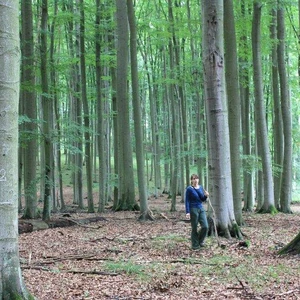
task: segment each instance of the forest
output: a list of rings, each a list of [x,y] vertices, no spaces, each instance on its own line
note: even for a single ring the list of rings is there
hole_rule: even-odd
[[[184,290],[192,287],[197,279],[198,258],[189,249],[189,225],[184,218],[185,189],[190,185],[190,174],[199,174],[200,183],[210,192],[207,208],[212,234],[204,253],[213,268],[207,274],[213,274],[219,268],[228,268],[228,274],[236,267],[231,260],[242,261],[247,254],[251,259],[242,267],[250,269],[252,260],[262,251],[269,266],[268,272],[262,272],[264,278],[276,277],[273,283],[281,287],[281,293],[272,291],[272,286],[246,280],[244,272],[235,276],[239,286],[237,293],[221,294],[238,298],[297,299],[300,283],[294,275],[299,271],[300,234],[298,205],[300,201],[298,145],[300,141],[299,129],[300,41],[300,0],[224,0],[198,1],[162,0],[74,1],[70,0],[0,1],[0,146],[0,225],[1,261],[0,299],[30,299],[35,294],[49,300],[49,291],[42,287],[41,274],[50,280],[55,272],[76,274],[71,280],[74,289],[54,293],[55,299],[98,299],[178,299],[182,299]],[[90,265],[71,263],[77,261],[105,261],[133,263],[147,269],[149,293],[139,287],[133,295],[125,292],[142,280],[130,277],[135,272],[125,269],[119,272],[92,272]],[[117,277],[111,285],[117,285],[125,271],[129,283],[118,297],[111,291],[101,294],[86,293],[77,285],[77,275]],[[92,251],[92,257],[82,256],[80,239],[88,240],[89,246],[100,241],[93,234],[93,228],[108,244],[101,250],[115,257]],[[31,231],[38,224],[48,227],[62,219],[72,223],[71,229],[54,229],[19,234],[21,224],[30,224]],[[219,299],[220,291],[202,288],[191,293],[190,299]],[[64,263],[56,260],[62,253],[56,247],[65,243],[57,237],[74,235],[79,234],[70,242]],[[223,291],[235,281],[221,282],[225,273],[220,273],[216,284]],[[277,255],[283,255],[282,270],[269,271],[277,262]],[[91,217],[97,220],[96,224],[83,225],[82,221]],[[122,242],[138,254],[132,260],[127,248],[122,247]],[[166,261],[167,274],[161,266],[163,256]],[[278,227],[285,229],[273,237],[274,231]],[[208,275],[204,282],[209,285],[213,279]],[[149,249],[148,259],[141,253]],[[148,278],[149,272],[161,276]],[[179,274],[172,268],[181,265]],[[287,269],[291,259],[295,267]],[[142,242],[142,248],[134,247]],[[145,275],[144,269],[137,274]]]

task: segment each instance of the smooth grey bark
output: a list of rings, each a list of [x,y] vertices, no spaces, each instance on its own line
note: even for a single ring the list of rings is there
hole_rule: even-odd
[[[43,199],[44,203],[43,210],[43,215],[42,217],[44,221],[50,220],[51,203],[52,189],[54,183],[52,181],[54,169],[53,144],[52,143],[51,137],[53,126],[53,122],[51,113],[52,111],[52,101],[49,96],[48,64],[47,57],[48,57],[47,52],[48,17],[48,0],[42,0],[41,5],[41,27],[40,42],[40,46],[41,66],[40,64],[41,80],[42,94],[41,98],[42,102],[43,133],[44,167],[43,165],[44,173],[44,192]]]
[[[132,0],[127,0],[127,4],[128,16],[130,32],[130,51],[131,73],[132,94],[133,110],[134,128],[135,132],[136,152],[137,169],[138,185],[140,205],[140,220],[153,219],[152,215],[148,207],[148,200],[145,181],[145,176],[144,163],[145,165],[144,150],[142,124],[141,108],[139,91],[138,72],[137,49],[137,38],[136,25],[135,14]]]
[[[71,121],[69,125],[72,129],[72,133],[70,142],[75,150],[72,154],[73,172],[72,171],[73,191],[74,196],[73,203],[78,205],[78,208],[82,209],[84,208],[83,197],[83,156],[82,133],[81,129],[82,125],[82,107],[79,95],[80,95],[80,89],[79,62],[80,58],[79,41],[79,28],[78,21],[80,18],[72,0],[69,0],[66,4],[65,10],[70,11],[75,16],[75,20],[71,19],[66,25],[66,32],[76,32],[75,37],[75,41],[73,41],[73,35],[67,33],[66,37],[70,56],[74,59],[74,63],[70,67],[70,75],[69,82],[70,88],[75,92],[70,94],[70,107],[69,112]]]
[[[242,120],[242,145],[244,158],[243,163],[243,193],[244,203],[243,210],[248,211],[253,211],[254,207],[254,181],[253,177],[254,171],[254,167],[252,161],[252,145],[251,134],[252,128],[251,124],[253,124],[252,119],[252,109],[250,98],[250,82],[249,67],[251,63],[247,57],[251,56],[249,49],[252,49],[249,45],[248,32],[244,30],[240,40],[240,44],[244,52],[248,54],[243,57],[240,57],[240,88]],[[245,22],[248,17],[249,9],[247,9],[249,4],[245,0],[241,0],[241,11],[242,17]]]
[[[260,30],[261,18],[261,3],[255,0],[254,4],[254,8],[252,28],[252,43],[253,65],[253,79],[254,85],[255,107],[255,124],[256,128],[258,153],[261,159],[263,176],[264,197],[262,206],[257,208],[261,212],[272,212],[276,211],[274,200],[274,189],[272,171],[272,166],[271,155],[269,147],[268,134],[265,113],[266,111],[263,94],[263,84],[262,73],[261,52]]]
[[[191,154],[190,161],[196,161],[197,168],[197,172],[199,177],[199,182],[206,186],[205,182],[206,182],[207,177],[205,173],[207,161],[206,148],[206,142],[207,138],[205,128],[204,103],[203,96],[201,92],[203,89],[203,85],[201,81],[202,75],[200,69],[197,64],[191,68],[191,72],[192,76],[192,85],[191,83],[193,102],[192,111],[194,112],[194,116],[194,120],[190,121],[190,125],[194,130],[190,130],[189,142],[195,141],[194,145],[189,148],[195,150]],[[193,62],[196,62],[200,60],[200,51],[197,47],[196,33],[192,26],[193,22],[191,15],[191,7],[190,2],[189,0],[186,2],[188,21],[188,27],[191,35],[190,40],[190,53]],[[186,179],[186,185],[190,185],[190,174]],[[195,136],[194,134],[195,130],[196,131]],[[186,172],[190,173],[190,171]]]
[[[210,1],[202,0],[202,32],[204,82],[208,135],[208,165],[210,185],[210,198],[216,214],[215,221],[219,232],[228,238],[232,236],[240,236],[240,231],[235,220],[233,204],[231,175],[229,133],[228,118],[226,101],[224,71],[224,47],[223,40],[224,36],[223,19],[224,12],[223,7],[223,0],[212,0]]]
[[[63,210],[65,209],[65,204],[64,200],[63,187],[62,171],[61,160],[61,136],[59,104],[59,99],[57,91],[57,81],[56,62],[54,56],[55,50],[55,32],[57,16],[58,8],[58,2],[59,1],[55,0],[53,7],[53,19],[50,28],[50,63],[50,76],[51,88],[50,92],[52,96],[54,110],[53,117],[55,125],[55,134],[56,138],[54,144],[54,149],[55,157],[57,172],[57,180],[55,177],[55,172],[53,172],[53,182],[58,181],[59,185],[59,196],[58,199],[55,195],[55,191],[56,187],[53,184],[53,211],[57,211],[59,207]],[[60,203],[58,202],[60,198]]]
[[[21,23],[22,35],[21,33],[22,41],[22,76],[23,86],[21,94],[21,101],[23,108],[23,113],[28,119],[24,124],[23,129],[25,132],[26,138],[22,142],[24,173],[24,183],[25,205],[23,216],[24,218],[29,219],[38,217],[37,208],[37,179],[36,175],[37,155],[37,110],[36,95],[34,87],[35,83],[34,60],[34,50],[33,27],[32,4],[31,0],[21,1]]]
[[[179,131],[178,127],[179,123],[179,104],[175,96],[174,98],[175,92],[175,87],[174,83],[169,83],[169,95],[171,110],[172,119],[171,132],[171,157],[172,161],[171,166],[171,206],[170,211],[176,211],[176,200],[178,185],[178,178],[180,161],[179,158]],[[168,46],[169,54],[170,80],[175,78],[175,66],[174,47],[173,42],[171,38],[169,38],[169,48]],[[170,31],[172,35],[174,23],[172,4],[172,0],[168,0],[168,14],[170,26]]]
[[[231,174],[232,180],[232,186],[234,209],[236,222],[241,226],[243,222],[241,194],[241,156],[240,149],[242,144],[241,141],[241,103],[239,89],[239,76],[238,67],[237,48],[235,26],[235,19],[233,5],[233,0],[224,0],[224,29],[225,63],[226,90],[227,94],[228,118],[230,141]]]
[[[114,210],[137,210],[137,205],[135,198],[133,168],[132,147],[131,140],[129,117],[130,119],[129,110],[129,105],[127,84],[128,66],[128,55],[129,57],[128,44],[129,38],[128,23],[127,8],[126,1],[116,1],[116,8],[117,32],[117,68],[116,85],[117,107],[118,142],[118,165],[119,187],[118,203]]]
[[[286,245],[281,249],[278,252],[278,254],[282,255],[284,254],[295,255],[299,255],[300,253],[300,231],[295,238]]]
[[[79,39],[80,55],[80,72],[81,94],[83,110],[84,114],[83,118],[84,124],[84,138],[85,144],[84,142],[85,158],[86,173],[87,187],[87,196],[88,212],[91,213],[95,212],[93,199],[92,166],[92,156],[91,145],[90,124],[90,115],[88,102],[87,95],[87,84],[86,73],[85,50],[85,23],[84,4],[84,0],[79,0],[80,20],[80,32],[79,36],[80,40]]]
[[[98,212],[104,212],[105,208],[105,204],[107,196],[106,192],[107,178],[107,169],[105,166],[106,159],[104,141],[105,134],[104,129],[104,99],[102,99],[102,94],[101,89],[102,85],[101,74],[102,76],[101,55],[101,34],[100,30],[101,12],[101,7],[100,0],[96,0],[96,6],[95,35],[95,45],[96,67],[96,92],[97,114],[97,128],[98,136],[97,140],[99,159],[99,193]]]
[[[290,205],[292,198],[292,131],[292,127],[291,104],[288,79],[286,63],[285,44],[285,28],[284,13],[285,7],[279,6],[277,13],[277,23],[278,51],[278,67],[280,86],[280,93],[281,107],[283,126],[284,145],[283,162],[282,180],[280,196],[280,210],[285,213],[290,213],[291,211]]]
[[[270,27],[270,37],[274,42],[273,44],[271,57],[272,61],[272,81],[273,107],[273,128],[274,150],[274,157],[275,171],[273,175],[274,179],[274,196],[275,206],[278,210],[280,207],[280,196],[282,177],[283,151],[283,129],[281,108],[280,99],[279,85],[278,70],[277,45],[277,31],[276,27],[277,23],[277,9],[276,7],[272,9],[272,21]]]
[[[0,299],[6,300],[15,299],[28,299],[32,297],[27,290],[22,277],[19,258],[18,245],[18,143],[18,111],[20,79],[20,51],[19,28],[19,1],[7,1],[0,0],[0,73],[0,136],[0,232]]]

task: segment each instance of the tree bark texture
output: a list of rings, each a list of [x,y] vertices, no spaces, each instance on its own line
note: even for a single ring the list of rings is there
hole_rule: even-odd
[[[142,124],[141,109],[139,91],[138,72],[137,49],[137,37],[136,26],[135,13],[133,4],[133,0],[127,0],[128,18],[129,22],[130,34],[130,53],[131,71],[132,93],[134,124],[136,147],[137,175],[138,179],[138,186],[140,203],[140,207],[141,219],[144,220],[149,218],[148,207],[148,200],[145,181],[144,161],[143,129]]]
[[[290,213],[291,211],[290,205],[292,198],[292,146],[292,128],[291,105],[289,89],[288,77],[287,72],[285,52],[285,34],[284,7],[279,7],[277,14],[277,29],[277,35],[279,43],[278,46],[278,67],[280,86],[280,91],[281,107],[283,126],[284,149],[283,156],[283,165],[282,180],[280,198],[280,210],[285,213]]]
[[[129,38],[128,23],[127,8],[126,1],[116,1],[117,37],[117,72],[116,81],[117,103],[118,141],[118,165],[119,187],[118,205],[114,209],[121,210],[132,210],[136,209],[133,169],[132,149],[129,117],[129,106],[127,82],[128,68],[128,58],[129,54],[128,47]]]
[[[19,29],[19,1],[4,1],[0,0],[0,67],[1,71],[0,76],[0,160],[0,299],[10,300],[11,299],[28,299],[29,295],[22,278],[19,259],[18,246],[18,175],[18,135],[18,109],[20,77],[20,52]]]
[[[240,153],[241,143],[241,104],[239,88],[239,78],[238,67],[237,48],[235,26],[235,19],[232,0],[224,0],[224,28],[225,62],[226,85],[228,109],[228,115],[230,138],[230,153],[231,161],[232,183],[232,187],[234,207],[235,217],[238,224],[242,225],[243,221],[242,212],[241,189],[241,157]]]
[[[261,3],[254,1],[254,8],[252,30],[252,40],[253,62],[253,79],[254,85],[255,107],[255,115],[256,119],[255,122],[257,138],[256,136],[258,151],[259,156],[260,154],[262,165],[263,178],[264,198],[262,207],[257,208],[263,212],[273,212],[275,208],[274,197],[274,191],[271,156],[269,146],[267,126],[265,116],[266,111],[263,94],[263,84],[262,73],[261,52],[260,30],[261,18]]]
[[[278,253],[281,254],[300,254],[300,231],[297,236],[289,243],[281,249],[280,250]]]
[[[85,23],[84,4],[84,0],[79,0],[80,20],[80,69],[81,81],[80,79],[81,85],[81,94],[84,116],[83,118],[84,122],[84,128],[85,126],[84,134],[85,146],[84,144],[85,154],[86,175],[87,183],[87,191],[88,213],[94,213],[94,207],[92,187],[93,187],[92,180],[92,161],[91,146],[90,125],[90,117],[88,101],[87,96],[87,84],[86,73],[85,50]]]
[[[252,122],[251,117],[252,114],[250,96],[250,84],[249,67],[250,63],[249,59],[250,53],[249,49],[252,49],[249,46],[248,32],[243,30],[243,35],[241,36],[240,41],[241,46],[248,55],[245,55],[245,57],[240,57],[240,66],[242,66],[239,71],[240,71],[240,78],[241,94],[240,92],[241,100],[242,122],[242,135],[243,155],[249,159],[244,159],[243,170],[243,191],[244,205],[243,209],[246,211],[253,211],[254,205],[254,186],[253,181],[254,167],[252,163],[250,158],[252,153],[251,149],[252,145],[251,140],[251,133],[252,129],[251,126]],[[248,17],[248,11],[246,5],[245,0],[241,0],[241,12],[244,23]]]
[[[224,69],[223,24],[223,0],[216,0],[210,1],[202,0],[203,40],[203,57],[204,79],[205,97],[207,118],[208,138],[208,146],[209,162],[208,167],[210,183],[211,200],[215,210],[217,226],[224,235],[228,237],[232,236],[231,231],[236,225],[233,206],[232,189],[230,159],[229,130],[225,90]]]
[[[25,203],[24,218],[37,218],[37,183],[36,172],[37,150],[37,126],[36,121],[37,117],[36,98],[34,89],[29,87],[35,85],[34,62],[34,50],[33,27],[32,4],[31,0],[21,1],[22,7],[21,14],[22,12],[22,35],[21,33],[22,41],[22,81],[29,86],[22,89],[21,100],[23,107],[23,113],[29,119],[24,125],[24,129],[27,135],[29,135],[24,142],[25,144],[23,148],[24,170],[24,185]]]
[[[41,25],[40,46],[41,66],[40,70],[41,74],[41,85],[43,94],[41,98],[42,98],[42,112],[43,124],[44,166],[44,192],[43,199],[44,203],[43,210],[43,220],[46,221],[50,219],[51,201],[51,192],[53,184],[52,179],[52,172],[54,172],[54,164],[53,149],[53,145],[51,137],[53,126],[52,113],[52,102],[49,96],[49,88],[47,54],[47,43],[48,21],[48,0],[42,0],[41,5]]]
[[[281,170],[283,162],[283,129],[281,108],[279,87],[278,68],[277,45],[275,42],[277,38],[277,32],[276,28],[277,22],[277,8],[272,9],[272,22],[270,26],[270,36],[273,41],[274,39],[274,45],[272,48],[272,89],[274,106],[273,110],[274,114],[273,119],[274,150],[274,163],[278,170],[274,172],[274,195],[275,207],[278,209],[280,206],[280,196],[282,177],[282,170]]]

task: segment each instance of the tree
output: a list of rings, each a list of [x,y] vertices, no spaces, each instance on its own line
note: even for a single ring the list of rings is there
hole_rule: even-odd
[[[263,94],[263,87],[261,53],[260,24],[261,26],[261,9],[262,5],[259,1],[255,1],[254,4],[253,23],[252,28],[252,40],[253,62],[253,79],[254,85],[255,107],[255,115],[256,119],[255,123],[256,129],[256,137],[258,150],[258,154],[261,156],[262,167],[263,185],[264,197],[262,206],[257,208],[261,212],[268,212],[272,213],[276,212],[274,200],[274,190],[272,172],[271,154],[269,147],[267,126],[265,116],[266,111]]]
[[[137,171],[138,183],[139,191],[141,220],[152,219],[151,213],[148,208],[148,202],[145,182],[144,161],[143,135],[142,128],[142,123],[140,101],[139,93],[138,72],[137,49],[137,45],[136,38],[137,40],[136,27],[135,14],[132,0],[127,0],[128,18],[129,22],[130,34],[130,51],[131,71],[132,93],[133,108],[134,124],[135,133],[136,149]]]
[[[289,243],[281,249],[279,250],[278,254],[300,254],[300,231],[297,236]]]
[[[237,49],[235,27],[235,19],[232,0],[224,0],[224,28],[225,44],[225,63],[226,85],[228,107],[230,142],[231,171],[232,173],[232,186],[234,207],[235,217],[238,224],[242,225],[243,222],[242,217],[241,184],[241,157],[240,153],[241,141],[241,103],[239,91],[239,83],[237,57]]]
[[[119,189],[118,202],[114,210],[133,210],[137,209],[137,205],[135,199],[134,183],[132,150],[129,117],[129,106],[127,85],[128,49],[129,34],[128,29],[128,21],[126,1],[116,1],[116,8],[117,30],[117,68],[116,85],[117,107],[118,143],[118,165]]]
[[[212,203],[215,208],[216,216],[215,222],[219,232],[229,238],[231,235],[240,237],[240,231],[235,220],[233,204],[230,159],[229,131],[225,91],[224,70],[223,23],[223,0],[216,0],[208,1],[202,0],[203,52],[204,84],[207,120],[208,136],[208,168],[209,172],[211,197]]]
[[[19,1],[0,1],[0,2],[0,67],[1,71],[0,78],[0,124],[1,128],[0,137],[1,150],[0,161],[0,253],[1,260],[0,265],[0,298],[5,300],[14,299],[28,299],[31,297],[26,288],[21,275],[18,247],[18,176],[15,175],[18,173],[18,114],[20,63],[19,24]]]
[[[278,67],[280,86],[280,94],[283,130],[284,147],[283,158],[283,163],[282,180],[280,196],[280,210],[285,213],[290,213],[291,211],[290,205],[292,197],[292,128],[291,105],[287,71],[286,66],[285,47],[286,49],[285,40],[285,28],[284,15],[285,8],[280,5],[278,9],[277,16],[277,29],[278,27],[277,33],[278,41],[279,41],[277,50],[278,52]]]
[[[83,0],[79,0],[80,22],[79,44],[80,52],[80,72],[81,92],[82,102],[84,115],[83,117],[84,123],[85,155],[86,174],[87,180],[87,191],[88,213],[94,213],[94,207],[92,189],[92,158],[91,154],[90,119],[89,107],[88,103],[87,94],[86,64],[85,53],[85,23],[84,2]]]
[[[284,148],[283,139],[283,129],[281,108],[280,101],[278,70],[277,42],[275,42],[277,38],[277,7],[272,9],[272,21],[270,27],[270,38],[274,41],[273,43],[271,57],[272,55],[272,70],[271,68],[272,76],[272,82],[273,104],[273,109],[274,113],[273,122],[274,156],[274,162],[276,167],[281,168],[283,161],[283,146]],[[278,210],[280,207],[280,195],[282,178],[282,174],[281,170],[274,173],[274,188],[275,206]]]
[[[53,127],[53,121],[51,112],[52,110],[52,102],[49,96],[48,70],[47,49],[48,16],[48,0],[41,0],[41,28],[40,39],[41,41],[40,46],[41,66],[40,64],[42,94],[41,99],[42,99],[42,103],[43,132],[43,146],[42,151],[44,151],[44,192],[43,199],[44,203],[43,212],[43,220],[46,221],[50,220],[51,203],[51,193],[54,182],[53,181],[54,164],[53,149],[53,144],[51,135]]]
[[[22,83],[23,87],[20,100],[26,120],[24,126],[24,131],[25,138],[22,142],[24,165],[24,180],[25,202],[25,208],[23,217],[28,219],[37,217],[37,189],[36,187],[37,183],[36,172],[37,150],[37,121],[36,94],[33,87],[35,83],[34,62],[34,49],[33,28],[32,5],[32,1],[21,1],[22,6],[21,8],[22,16],[21,20],[22,28]]]
[[[243,154],[245,158],[243,162],[243,187],[244,205],[243,209],[246,211],[253,211],[254,203],[254,187],[253,181],[254,167],[252,163],[250,163],[254,160],[250,159],[252,156],[251,146],[252,148],[251,137],[252,128],[251,124],[253,119],[252,114],[250,96],[250,74],[251,70],[250,66],[251,62],[249,57],[251,56],[248,35],[249,30],[245,27],[242,32],[242,36],[240,38],[240,52],[243,53],[239,55],[240,86],[242,127],[242,144]],[[247,2],[243,0],[241,2],[241,18],[239,18],[242,24],[246,24],[249,15],[250,15]]]
[[[97,140],[98,142],[99,164],[99,199],[98,212],[104,212],[105,203],[106,199],[106,190],[107,178],[105,163],[105,151],[104,140],[103,136],[105,136],[104,131],[104,102],[101,96],[101,86],[102,82],[101,77],[102,72],[101,63],[101,35],[100,31],[101,11],[100,0],[96,0],[96,8],[95,31],[95,48],[96,64],[95,68],[96,76],[96,94],[98,122],[98,133],[99,135]]]

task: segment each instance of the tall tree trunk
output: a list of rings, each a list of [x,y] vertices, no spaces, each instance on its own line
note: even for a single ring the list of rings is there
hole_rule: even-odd
[[[18,141],[18,112],[20,69],[20,52],[19,29],[19,1],[6,1],[0,0],[0,30],[1,34],[0,41],[0,47],[1,51],[0,60],[0,67],[1,71],[0,82],[0,109],[1,113],[0,118],[0,146],[1,144],[0,164],[1,168],[0,173],[0,255],[1,259],[0,266],[0,299],[28,299],[33,297],[27,292],[21,273],[18,248]]]
[[[219,231],[227,237],[233,236],[240,236],[240,231],[235,220],[232,195],[232,188],[230,158],[229,131],[225,89],[224,68],[224,54],[223,39],[224,35],[223,24],[223,0],[212,0],[210,1],[202,0],[203,52],[204,83],[207,118],[208,137],[209,163],[208,167],[209,173],[212,203],[215,208],[216,216],[216,224]]]
[[[141,109],[139,92],[138,73],[137,50],[137,40],[135,13],[132,0],[127,0],[128,18],[129,22],[130,34],[130,51],[131,73],[132,90],[133,112],[134,126],[135,132],[136,150],[137,172],[139,193],[140,205],[140,220],[152,219],[151,213],[148,208],[148,203],[145,180],[145,176],[144,165],[145,161],[144,154],[143,135],[142,126]]]
[[[300,252],[300,231],[295,238],[281,249],[278,252],[278,254],[282,255],[283,254],[290,254],[294,255],[298,254],[299,256]]]
[[[96,0],[96,6],[95,35],[95,45],[96,67],[96,92],[97,114],[97,125],[98,139],[99,167],[99,195],[98,212],[104,212],[105,204],[107,196],[106,193],[107,177],[105,164],[106,160],[105,154],[104,139],[105,134],[104,129],[104,102],[101,96],[101,88],[102,82],[101,77],[102,73],[101,62],[101,35],[100,31],[101,11],[101,7],[100,0]]]
[[[242,135],[243,155],[248,159],[244,159],[243,168],[243,187],[244,205],[243,209],[246,211],[253,211],[254,207],[254,182],[253,178],[254,170],[251,157],[252,153],[251,149],[252,145],[251,140],[251,130],[252,132],[251,123],[252,125],[251,118],[252,114],[250,98],[250,84],[249,67],[250,63],[248,59],[250,53],[247,53],[251,47],[249,47],[248,35],[246,31],[243,31],[243,35],[241,37],[241,46],[244,52],[248,54],[244,57],[240,57],[240,65],[246,67],[240,68],[240,88],[242,118]],[[245,0],[241,0],[241,12],[244,22],[248,17],[248,10],[246,5]]]
[[[283,124],[284,142],[283,168],[282,177],[282,181],[280,197],[280,208],[282,212],[287,213],[291,212],[290,206],[292,198],[292,130],[291,104],[290,97],[288,79],[286,67],[285,46],[285,34],[284,7],[280,6],[277,13],[277,21],[278,19],[277,28],[278,28],[277,33],[279,43],[278,46],[278,67],[280,83],[280,93],[282,117]]]
[[[254,84],[255,106],[255,114],[256,118],[255,122],[257,138],[257,145],[259,148],[258,152],[261,157],[262,165],[263,177],[264,199],[262,207],[258,207],[258,210],[262,212],[267,212],[274,213],[276,210],[274,201],[274,197],[271,155],[269,147],[267,127],[265,116],[266,110],[264,102],[262,82],[262,73],[260,33],[261,9],[261,3],[254,1],[254,9],[252,29],[252,39],[253,61],[253,78]]]
[[[84,0],[79,0],[80,20],[80,70],[81,80],[80,78],[81,86],[81,94],[84,114],[83,118],[85,130],[84,131],[84,137],[85,143],[84,147],[85,151],[85,163],[86,167],[87,187],[87,192],[88,212],[93,214],[94,210],[93,196],[92,185],[92,159],[91,148],[90,125],[90,117],[88,101],[87,96],[87,86],[86,73],[85,50],[85,25],[84,4]]]
[[[132,150],[129,117],[129,106],[127,85],[128,63],[128,44],[129,38],[127,8],[126,1],[117,1],[116,4],[117,34],[118,39],[117,46],[117,75],[116,79],[117,97],[117,110],[118,132],[118,150],[119,154],[118,161],[119,189],[118,204],[115,210],[133,210],[137,209],[137,205],[135,199],[134,183]]]
[[[236,222],[240,225],[243,223],[241,193],[241,155],[240,151],[241,145],[241,103],[239,89],[239,80],[237,58],[237,48],[235,28],[235,20],[232,0],[224,0],[224,31],[225,39],[224,37],[225,45],[225,65],[226,85],[229,121],[230,143],[230,149],[232,182],[232,186],[234,209]]]
[[[43,125],[44,155],[44,176],[45,180],[44,185],[44,196],[43,219],[44,221],[48,221],[50,218],[51,206],[51,193],[53,185],[52,178],[52,172],[54,171],[53,158],[53,146],[51,136],[53,125],[51,112],[52,110],[52,102],[49,96],[48,72],[47,53],[47,46],[48,24],[48,4],[47,0],[42,0],[41,5],[42,5],[41,22],[41,34],[40,38],[41,40],[40,49],[41,61],[41,65],[40,69],[41,73],[42,98]]]
[[[24,154],[23,158],[24,162],[24,184],[25,204],[25,208],[23,216],[25,219],[37,218],[37,187],[36,189],[37,181],[36,173],[37,157],[37,125],[35,120],[37,119],[36,97],[34,87],[35,83],[34,62],[34,49],[33,28],[32,5],[31,0],[21,1],[22,7],[22,16],[21,20],[22,28],[22,78],[24,86],[23,87],[21,96],[21,100],[23,104],[24,114],[29,120],[24,124],[24,129],[28,137],[23,142],[22,140]]]
[[[172,119],[171,130],[171,137],[172,135],[171,144],[172,149],[171,154],[172,159],[171,170],[171,199],[172,197],[171,206],[171,211],[176,211],[176,200],[178,184],[179,166],[180,165],[179,152],[180,141],[179,136],[179,131],[178,127],[179,123],[179,104],[175,95],[175,84],[170,82],[169,87],[169,94],[171,110]],[[170,71],[170,79],[171,81],[176,78],[175,71],[175,60],[174,53],[175,55],[173,40],[169,37],[169,49]],[[170,27],[170,31],[173,36],[174,30],[174,22],[172,4],[172,0],[168,0],[168,12]]]
[[[54,122],[56,126],[55,130],[56,130],[55,134],[56,138],[53,148],[55,154],[54,165],[56,161],[58,179],[59,183],[59,189],[61,202],[61,206],[58,202],[58,199],[56,199],[55,190],[55,183],[53,186],[53,210],[56,211],[60,205],[63,210],[65,207],[63,196],[63,189],[61,161],[61,153],[60,149],[61,139],[60,125],[58,96],[57,87],[57,75],[55,65],[55,60],[54,56],[55,48],[55,29],[58,6],[57,0],[55,0],[53,7],[53,19],[50,28],[50,55],[49,60],[50,58],[50,82],[51,88],[50,93],[53,100],[53,105],[54,111],[53,116]],[[55,173],[56,172],[52,172],[52,182],[56,183]]]
[[[274,148],[274,163],[278,170],[274,172],[274,196],[275,206],[278,210],[280,207],[280,196],[282,177],[282,172],[280,168],[282,168],[283,158],[283,131],[282,116],[280,102],[278,71],[277,45],[276,41],[277,39],[277,32],[276,28],[277,20],[277,9],[276,7],[272,9],[272,21],[270,27],[270,38],[274,41],[272,49],[272,81],[273,107],[274,116],[273,119],[273,124],[274,132],[273,130]]]

